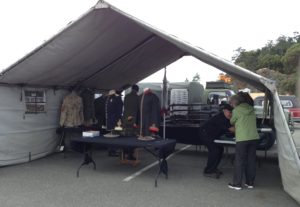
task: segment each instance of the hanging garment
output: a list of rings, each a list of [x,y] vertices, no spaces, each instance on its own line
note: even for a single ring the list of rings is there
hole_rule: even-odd
[[[96,99],[95,98],[94,104],[95,118],[97,119],[98,123],[98,125],[99,127],[106,126],[106,98],[103,94],[102,96]]]
[[[123,122],[125,126],[127,122],[130,121],[130,123],[137,124],[138,124],[138,119],[139,119],[138,115],[139,111],[139,96],[138,96],[136,91],[132,91],[132,92],[125,96],[124,103],[124,107]],[[129,120],[128,117],[133,117]]]
[[[124,134],[128,136],[134,136],[138,134],[138,130],[136,127],[137,123],[138,125],[139,117],[139,96],[138,96],[136,91],[132,91],[132,92],[125,96],[124,102],[124,106],[123,121]]]
[[[144,93],[141,97],[140,104],[140,135],[143,136],[147,136],[151,135],[149,128],[154,125],[158,128],[159,128],[161,119],[160,109],[161,110],[159,98],[154,94],[150,91]]]
[[[64,98],[63,103],[61,108],[60,125],[60,126],[71,127],[77,127],[83,124],[83,119],[84,121],[83,114],[83,105],[82,98],[75,93],[77,92],[72,92]]]
[[[106,126],[107,130],[111,130],[114,129],[117,124],[117,123],[122,117],[123,106],[123,102],[120,96],[114,94],[109,96],[108,96],[106,100]]]
[[[95,117],[94,104],[94,92],[88,89],[86,89],[81,92],[81,96],[83,103],[83,108],[84,122],[86,126],[88,126],[92,124]]]

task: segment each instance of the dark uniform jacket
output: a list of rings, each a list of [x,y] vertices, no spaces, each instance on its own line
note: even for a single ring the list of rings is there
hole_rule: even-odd
[[[147,136],[151,135],[149,129],[154,123],[155,125],[155,126],[159,128],[161,119],[160,110],[161,110],[159,98],[154,94],[151,92],[147,92],[149,93],[144,94],[141,96],[140,105],[140,131],[142,136]]]
[[[106,124],[106,97],[102,95],[102,96],[96,99],[95,99],[94,103],[95,113],[95,118],[97,119],[99,127],[107,125]]]
[[[90,90],[86,89],[83,92],[82,90],[81,96],[83,103],[83,109],[84,121],[87,123],[91,123],[94,118],[95,118],[94,103],[94,92]]]
[[[128,125],[129,124],[128,122],[127,124],[128,120],[127,118],[131,116],[133,118],[131,122],[130,120],[130,124],[138,124],[139,104],[139,97],[135,91],[132,91],[132,92],[125,96],[124,103],[124,108],[123,119],[124,125]]]
[[[219,137],[229,132],[228,128],[229,129],[231,127],[230,120],[226,118],[223,112],[220,112],[220,113],[214,116],[204,123],[204,124],[200,129],[199,133],[202,141],[207,142],[212,142],[216,139],[221,138]]]
[[[107,130],[111,130],[114,129],[117,124],[117,123],[122,117],[123,106],[123,102],[120,96],[114,95],[110,95],[112,96],[108,96],[106,100],[106,124]]]

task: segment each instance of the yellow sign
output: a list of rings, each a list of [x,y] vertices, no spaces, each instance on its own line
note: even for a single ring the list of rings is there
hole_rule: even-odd
[[[221,73],[219,75],[219,80],[220,80],[226,83],[231,83],[232,81],[232,79],[229,75]]]

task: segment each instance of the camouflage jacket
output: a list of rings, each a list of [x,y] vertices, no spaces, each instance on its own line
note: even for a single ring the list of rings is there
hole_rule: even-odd
[[[60,126],[71,127],[77,127],[83,124],[84,119],[83,116],[83,102],[81,97],[80,97],[75,93],[71,93],[65,97],[61,108],[60,125]]]

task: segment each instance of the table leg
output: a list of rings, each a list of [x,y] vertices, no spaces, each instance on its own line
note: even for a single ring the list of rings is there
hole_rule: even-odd
[[[166,158],[167,157],[161,158],[160,157],[159,152],[156,152],[156,153],[149,149],[145,147],[144,149],[151,154],[158,160],[159,164],[159,170],[155,178],[155,187],[157,187],[158,179],[159,175],[163,173],[164,174],[166,179],[168,179],[168,164]]]
[[[164,175],[165,173],[165,178],[168,179],[168,164],[166,160],[164,159],[163,158],[162,164],[162,168]]]
[[[159,164],[159,170],[156,176],[155,181],[155,187],[157,187],[158,179],[159,175],[162,173],[164,174],[166,179],[168,179],[168,165],[166,159],[162,159],[158,158]]]
[[[83,163],[78,167],[77,172],[77,177],[79,177],[79,172],[82,166],[87,165],[91,163],[93,164],[93,167],[95,171],[96,169],[96,164],[92,157],[92,153],[91,150],[89,154],[89,151],[87,149],[86,143],[84,146],[84,154]]]

